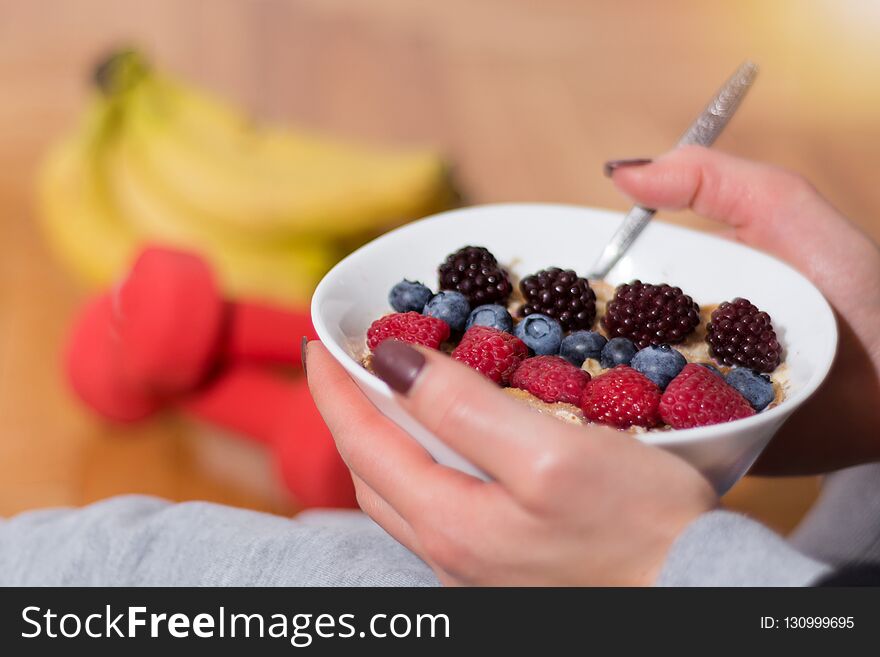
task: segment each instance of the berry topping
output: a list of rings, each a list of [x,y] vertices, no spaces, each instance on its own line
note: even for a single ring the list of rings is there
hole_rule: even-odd
[[[499,266],[495,256],[484,247],[466,246],[447,257],[444,263],[439,266],[439,281],[441,290],[455,290],[465,295],[473,306],[497,302],[505,304],[512,290],[507,272]]]
[[[615,337],[608,341],[600,353],[600,363],[601,367],[606,369],[615,367],[619,365],[629,365],[637,351],[636,345],[629,339],[622,337]]]
[[[486,304],[476,307],[470,314],[466,323],[466,330],[474,325],[483,326],[487,326],[511,333],[513,329],[513,320],[510,314],[505,307],[497,304]]]
[[[645,284],[637,280],[617,287],[614,298],[608,303],[602,322],[610,337],[622,336],[630,338],[639,348],[667,343],[674,344],[682,342],[699,325],[699,306],[679,288],[664,284],[659,285]]]
[[[780,363],[782,350],[769,315],[761,311],[746,299],[737,298],[730,302],[725,302],[713,311],[707,327],[707,340],[712,356],[725,365],[739,365],[764,373],[771,373]]]
[[[432,297],[424,306],[423,313],[427,316],[434,317],[447,323],[452,331],[457,332],[464,330],[470,311],[470,306],[466,297],[461,293],[454,291],[441,291]]]
[[[661,393],[657,386],[646,377],[628,366],[619,366],[593,379],[586,384],[581,400],[581,409],[589,420],[623,429],[635,426],[650,428],[657,426],[660,421],[658,409],[661,397]]]
[[[509,333],[489,327],[475,326],[466,331],[461,340],[452,353],[452,358],[459,361],[480,372],[496,383],[507,385],[511,374],[528,355],[528,349],[522,341]]]
[[[562,341],[559,352],[560,356],[576,366],[581,367],[587,358],[599,360],[601,351],[607,342],[606,338],[597,332],[592,331],[580,330],[572,333],[565,337]]]
[[[679,352],[668,345],[649,346],[637,352],[630,363],[631,367],[646,376],[660,388],[665,389],[669,383],[677,376],[687,363],[686,358]]]
[[[771,403],[775,397],[773,385],[768,375],[755,372],[747,368],[738,367],[731,370],[726,377],[726,382],[740,393],[751,405],[757,411],[761,411]]]
[[[417,344],[436,349],[450,336],[449,326],[444,322],[435,318],[425,316],[415,312],[389,314],[376,320],[372,323],[367,332],[367,344],[370,350],[374,350],[383,340],[394,339],[408,343]]]
[[[516,369],[510,379],[510,385],[528,392],[547,403],[562,402],[578,405],[584,388],[591,378],[589,374],[559,356],[543,355],[525,359]]]
[[[519,338],[537,355],[544,355],[557,354],[562,340],[562,329],[558,321],[551,317],[541,314],[532,314],[521,320],[514,329],[514,334]]]
[[[774,403],[778,386],[768,375],[781,363],[782,349],[770,317],[745,298],[737,298],[716,307],[705,327],[710,362],[688,362],[682,343],[701,327],[700,306],[678,287],[634,281],[617,287],[601,319],[601,329],[591,330],[597,315],[596,295],[587,280],[573,271],[551,266],[524,278],[518,285],[523,297],[515,320],[507,306],[513,289],[508,275],[491,252],[480,246],[466,246],[449,255],[438,270],[440,290],[435,294],[421,282],[404,279],[390,289],[387,301],[396,312],[375,320],[367,331],[367,345],[372,352],[385,340],[392,339],[451,352],[452,359],[458,360],[542,410],[557,408],[580,424],[585,420],[622,429],[688,428],[718,424],[751,416]]]
[[[397,284],[390,291],[388,299],[391,306],[396,312],[408,312],[413,311],[421,313],[426,303],[430,300],[433,295],[432,291],[426,286],[418,282],[414,282],[405,279]]]
[[[744,397],[721,378],[708,369],[692,362],[684,367],[681,373],[669,384],[662,396],[660,404],[660,414],[664,422],[676,430],[722,423],[754,415],[755,411]]]
[[[519,313],[524,317],[540,313],[557,319],[565,330],[590,329],[596,316],[596,297],[587,280],[578,276],[574,271],[553,267],[526,277],[519,283],[525,302]]]

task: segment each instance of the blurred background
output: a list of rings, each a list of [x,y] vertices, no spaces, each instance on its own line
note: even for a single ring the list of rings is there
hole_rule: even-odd
[[[273,275],[222,261],[226,290],[302,307],[321,268],[373,232],[452,202],[444,163],[449,165],[464,202],[553,201],[626,209],[628,205],[601,172],[605,159],[654,156],[670,147],[724,79],[747,57],[762,66],[757,84],[716,147],[797,169],[876,239],[880,239],[880,84],[880,3],[876,0],[739,0],[727,3],[560,0],[449,0],[431,3],[406,0],[20,0],[0,1],[0,516],[49,505],[80,505],[118,493],[149,493],[177,500],[206,499],[280,513],[295,513],[298,504],[284,491],[264,450],[169,413],[128,427],[105,423],[81,407],[67,388],[59,365],[65,334],[92,281],[102,284],[135,243],[151,235],[195,242],[220,259],[248,238],[247,227],[195,222],[178,236],[177,224],[157,226],[146,221],[125,234],[126,244],[75,254],[76,247],[105,238],[96,227],[78,225],[81,198],[46,183],[47,167],[64,168],[58,145],[79,137],[78,163],[85,167],[108,132],[106,98],[97,100],[91,75],[96,63],[118,46],[136,46],[157,69],[254,119],[330,135],[342,144],[367,143],[371,150],[327,157],[327,172],[337,166],[342,190],[363,189],[358,167],[370,169],[371,158],[389,158],[412,176],[395,211],[378,212],[372,224],[318,239],[300,225],[257,227],[269,240],[277,228],[295,245],[318,246],[323,260],[281,289],[266,283]],[[812,501],[820,483],[814,478],[775,480],[751,478],[740,483],[725,500],[784,531],[792,527]],[[712,231],[710,223],[684,213],[662,218]],[[157,167],[174,185],[184,158]],[[352,191],[348,211],[355,215],[365,199]],[[247,253],[264,263],[259,234]],[[114,205],[117,221],[135,220]],[[419,148],[414,160],[392,158]]]

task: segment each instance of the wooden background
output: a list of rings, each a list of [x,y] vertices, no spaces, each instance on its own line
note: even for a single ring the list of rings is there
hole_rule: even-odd
[[[198,430],[171,416],[127,430],[105,426],[77,407],[59,377],[58,359],[66,325],[84,292],[52,260],[34,223],[33,176],[47,144],[72,125],[85,97],[88,69],[99,55],[120,44],[140,44],[161,64],[247,106],[257,116],[296,122],[342,135],[382,142],[435,144],[450,156],[470,202],[531,200],[570,202],[624,209],[627,205],[600,172],[607,158],[654,155],[669,147],[719,84],[747,56],[762,64],[760,81],[717,147],[798,169],[874,236],[879,238],[880,106],[880,59],[876,35],[880,29],[880,3],[860,0],[748,0],[728,3],[553,0],[443,0],[162,1],[115,0],[0,0],[0,516],[48,505],[78,505],[118,493],[143,492],[179,499],[201,498],[285,513],[295,510],[268,476],[266,456],[234,441]],[[752,480],[742,482],[726,500],[781,529],[790,528],[815,496],[817,479]],[[713,227],[694,216],[666,218],[706,229]]]

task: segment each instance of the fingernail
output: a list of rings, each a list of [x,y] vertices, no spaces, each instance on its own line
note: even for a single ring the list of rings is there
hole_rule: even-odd
[[[425,356],[409,344],[395,340],[385,340],[375,349],[372,364],[374,373],[393,390],[401,394],[406,394],[415,382],[426,361]]]
[[[652,163],[652,159],[642,158],[636,158],[632,159],[627,159],[611,160],[604,163],[604,175],[607,177],[611,177],[616,169],[624,167],[641,166]]]
[[[307,336],[303,336],[301,340],[301,362],[303,370],[303,373],[307,375],[307,350],[308,340]]]

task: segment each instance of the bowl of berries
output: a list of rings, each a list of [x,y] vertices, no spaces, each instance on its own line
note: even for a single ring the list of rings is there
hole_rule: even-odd
[[[312,300],[312,318],[320,339],[379,410],[411,434],[439,462],[481,477],[482,473],[411,418],[396,401],[389,388],[371,372],[371,351],[385,339],[403,340],[438,350],[482,373],[507,393],[540,413],[577,425],[605,425],[681,456],[700,470],[721,494],[744,475],[785,420],[819,387],[830,369],[838,341],[834,314],[819,290],[785,263],[735,242],[654,221],[604,280],[589,280],[577,272],[585,272],[623,219],[619,213],[589,208],[546,204],[497,204],[450,211],[397,228],[362,247],[337,264],[320,283]]]

